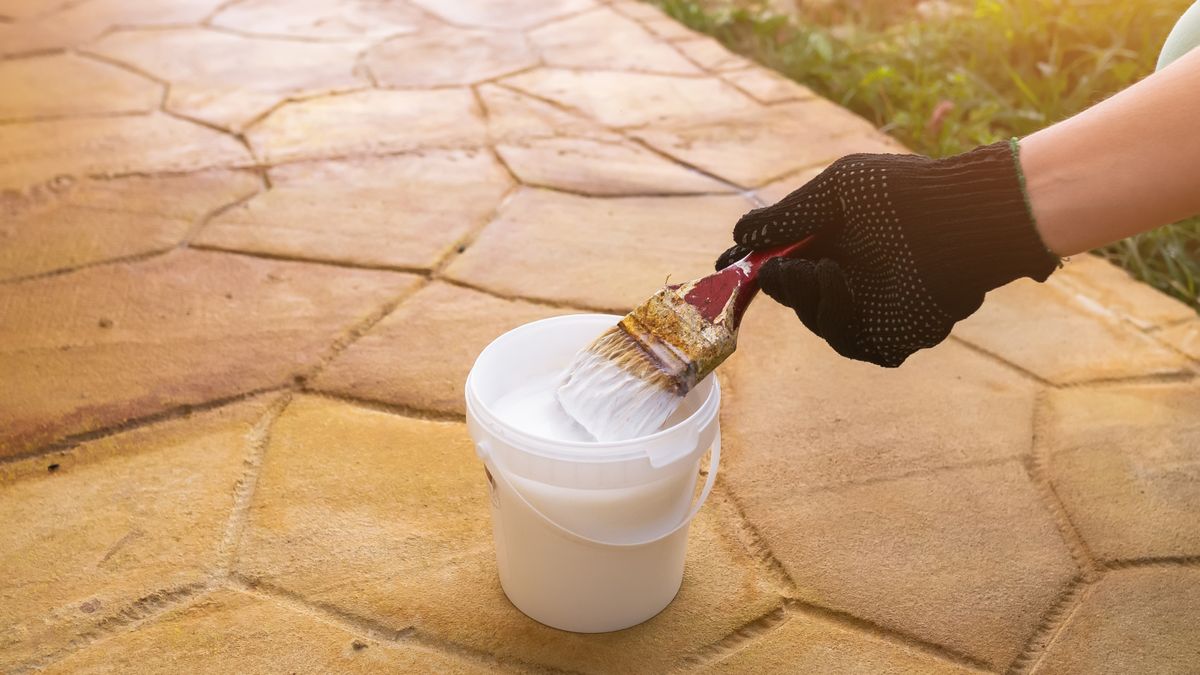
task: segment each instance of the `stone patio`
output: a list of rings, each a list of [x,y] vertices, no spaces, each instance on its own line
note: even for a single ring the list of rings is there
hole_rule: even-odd
[[[675,23],[648,4],[594,0],[171,0],[0,0],[0,523],[0,672],[512,672],[1197,673],[1200,658],[1200,317],[1095,258],[1079,257],[1044,285],[1017,283],[999,291],[945,343],[892,372],[838,358],[786,310],[763,299],[749,312],[739,353],[722,369],[725,456],[716,493],[692,527],[687,574],[676,602],[648,623],[616,634],[576,635],[545,628],[520,614],[501,594],[493,556],[485,480],[463,425],[462,383],[475,354],[498,333],[533,319],[577,311],[627,311],[664,281],[705,274],[741,212],[786,193],[842,153],[903,150],[863,120]]]

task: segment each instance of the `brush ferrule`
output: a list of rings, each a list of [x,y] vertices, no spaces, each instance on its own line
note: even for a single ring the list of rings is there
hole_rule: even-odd
[[[651,367],[668,376],[671,390],[683,397],[698,381],[697,375],[698,365],[674,345],[662,339],[637,317],[631,314],[622,319],[616,327],[624,333],[636,348],[640,351]]]

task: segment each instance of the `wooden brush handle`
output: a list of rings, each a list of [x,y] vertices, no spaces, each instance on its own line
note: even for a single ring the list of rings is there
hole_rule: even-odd
[[[775,248],[754,251],[742,259],[715,273],[696,281],[683,298],[686,302],[696,307],[706,320],[715,323],[733,298],[733,305],[727,320],[730,330],[736,331],[744,312],[759,289],[757,277],[762,265],[771,258],[796,256],[814,242],[814,235],[800,241]]]

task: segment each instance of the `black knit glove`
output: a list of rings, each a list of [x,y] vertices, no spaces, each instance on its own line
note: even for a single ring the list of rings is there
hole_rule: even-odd
[[[750,211],[737,222],[733,237],[738,244],[720,256],[716,269],[722,269],[754,249],[775,247],[817,234],[816,245],[801,259],[772,259],[763,266],[759,277],[762,289],[775,300],[794,309],[804,325],[846,357],[895,368],[915,351],[941,343],[956,323],[979,308],[986,292],[1025,275],[1043,282],[1058,265],[1058,259],[1046,249],[1034,227],[1023,192],[1014,143],[1001,142],[938,161],[915,155],[859,154],[842,157],[808,183],[772,206]]]

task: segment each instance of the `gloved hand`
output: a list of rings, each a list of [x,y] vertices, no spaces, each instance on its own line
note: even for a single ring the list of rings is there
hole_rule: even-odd
[[[734,227],[736,244],[717,260],[718,271],[754,249],[774,247],[817,234],[816,242],[803,259],[772,259],[763,266],[758,277],[762,288],[771,298],[794,309],[804,325],[846,357],[895,368],[915,351],[941,343],[956,323],[978,309],[986,292],[1025,275],[1043,282],[1058,265],[1058,258],[1047,250],[1036,231],[1023,191],[1015,143],[1001,142],[941,160],[912,155],[859,154],[842,157],[813,179],[774,205],[749,211]]]

